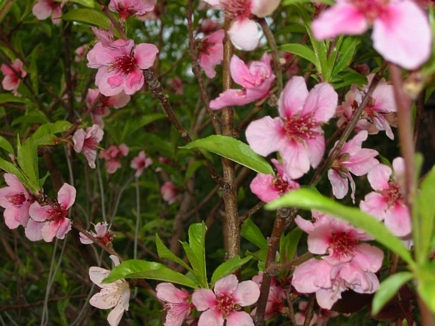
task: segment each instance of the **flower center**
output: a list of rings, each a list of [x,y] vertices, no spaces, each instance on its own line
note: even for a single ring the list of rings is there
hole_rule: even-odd
[[[236,310],[239,310],[240,308],[234,301],[233,297],[231,295],[221,294],[222,295],[218,295],[216,299],[217,303],[217,307],[216,308],[222,315],[225,319],[232,311]]]
[[[398,201],[404,200],[403,199],[403,197],[401,193],[399,184],[395,181],[391,181],[390,183],[389,181],[389,188],[382,191],[382,194],[387,201],[388,206],[390,207],[396,203]]]
[[[21,207],[26,200],[26,198],[24,194],[23,193],[20,193],[12,195],[7,195],[6,197],[9,202],[14,206],[17,207]]]
[[[114,235],[115,234],[111,231],[107,231],[104,235],[105,236],[100,237],[99,240],[105,245],[106,245],[112,242]]]
[[[97,139],[93,136],[92,136],[88,138],[85,138],[84,142],[83,147],[87,149],[94,150],[97,148],[98,144],[98,143]]]
[[[385,8],[386,8],[389,2],[389,0],[352,0],[352,2],[357,8],[360,12],[364,14],[367,19],[371,22],[372,22],[381,15],[385,12]]]
[[[47,221],[53,222],[57,222],[62,221],[62,220],[67,218],[68,214],[68,209],[65,209],[58,204],[51,205],[50,216],[48,219],[47,217]]]
[[[283,180],[281,176],[278,176],[274,178],[272,182],[272,185],[276,191],[278,191],[280,195],[284,194],[288,192],[294,188],[287,182],[288,181]]]
[[[251,17],[252,13],[251,12],[251,0],[221,0],[221,4],[223,7],[225,11],[225,13],[228,19],[236,19],[236,18],[240,19],[247,18]]]
[[[286,120],[284,120],[284,130],[286,135],[289,140],[293,140],[300,141],[304,140],[313,139],[320,135],[321,135],[322,131],[316,130],[320,125],[320,123],[314,120],[311,114],[307,114],[303,116],[297,115],[293,116]]]
[[[137,61],[135,57],[131,54],[129,55],[125,55],[118,57],[116,57],[114,62],[111,66],[110,69],[115,69],[120,72],[124,75],[129,75],[129,74],[137,69]]]
[[[137,12],[132,6],[126,5],[123,3],[118,3],[116,6],[116,10],[119,14],[121,19],[126,19],[133,15]]]
[[[333,232],[331,236],[330,241],[329,248],[333,250],[333,255],[336,256],[343,257],[352,256],[354,251],[355,246],[357,246],[358,242],[349,235],[348,233],[344,232]]]

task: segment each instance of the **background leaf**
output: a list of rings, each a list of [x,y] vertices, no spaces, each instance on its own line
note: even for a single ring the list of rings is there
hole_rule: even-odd
[[[252,257],[246,257],[242,259],[238,256],[236,256],[231,259],[226,261],[217,267],[213,273],[211,280],[211,286],[213,286],[215,282],[224,277],[233,273],[250,260],[251,260]]]

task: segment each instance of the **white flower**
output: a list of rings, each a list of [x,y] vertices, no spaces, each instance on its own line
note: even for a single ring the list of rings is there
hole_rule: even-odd
[[[90,300],[90,304],[95,307],[101,309],[110,309],[114,308],[109,314],[107,319],[110,325],[114,326],[118,325],[122,317],[124,310],[128,310],[130,295],[130,291],[128,283],[123,278],[112,283],[108,283],[102,284],[102,281],[109,275],[110,271],[102,268],[92,266],[89,271],[89,274],[91,281],[102,289],[99,293],[95,294]],[[110,256],[115,266],[120,264],[119,260],[116,256],[112,255]]]

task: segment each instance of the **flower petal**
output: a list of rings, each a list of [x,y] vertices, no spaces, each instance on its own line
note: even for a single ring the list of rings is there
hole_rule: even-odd
[[[257,47],[259,38],[258,27],[255,21],[246,18],[244,19],[239,19],[235,20],[228,31],[228,35],[230,36],[231,41],[236,48],[241,50],[248,51],[252,51]]]
[[[249,145],[255,152],[263,156],[266,156],[273,152],[278,151],[282,144],[285,140],[283,123],[280,118],[276,118],[272,119],[269,115],[258,120],[256,120],[250,123],[246,130],[246,138]]]

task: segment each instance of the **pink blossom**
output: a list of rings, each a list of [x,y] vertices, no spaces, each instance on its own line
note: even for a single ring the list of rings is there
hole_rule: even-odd
[[[225,33],[223,29],[221,29],[213,33],[204,37],[199,46],[199,55],[198,62],[200,66],[204,71],[209,78],[214,78],[216,74],[215,66],[219,64],[223,61],[223,40]]]
[[[100,92],[106,96],[115,96],[123,91],[128,95],[132,95],[143,87],[144,83],[144,78],[142,70],[150,68],[153,64],[157,54],[159,52],[156,46],[152,44],[142,43],[137,45],[131,40],[115,40],[107,46],[99,42],[89,51],[87,56],[88,62],[88,67],[98,69],[95,82]]]
[[[78,153],[83,152],[87,160],[90,167],[94,169],[95,167],[95,162],[97,155],[97,149],[98,145],[102,139],[104,133],[102,129],[97,125],[95,124],[91,127],[86,129],[86,131],[83,129],[79,129],[75,132],[73,136],[74,150]]]
[[[376,50],[387,60],[397,64],[407,69],[415,69],[427,60],[430,56],[432,39],[427,14],[422,11],[415,2],[408,0],[379,1],[375,0],[338,0],[335,5],[323,12],[318,18],[314,20],[312,26],[315,37],[319,39],[324,39],[343,34],[356,35],[364,33],[370,25],[373,25],[372,39]]]
[[[165,182],[160,189],[160,192],[164,200],[170,205],[176,201],[176,197],[178,193],[178,191],[176,188],[173,183],[168,181],[169,182]]]
[[[165,310],[167,311],[166,318],[164,325],[167,326],[181,326],[184,320],[189,316],[193,306],[189,301],[191,296],[187,291],[176,288],[173,284],[169,283],[159,283],[156,288],[156,295],[159,300],[163,301]]]
[[[278,150],[283,160],[283,164],[286,172],[290,178],[297,179],[307,172],[311,165],[314,169],[320,162],[325,150],[325,141],[321,125],[327,122],[333,115],[336,108],[338,97],[332,86],[326,83],[317,84],[309,93],[303,77],[295,76],[288,82],[279,99],[278,106],[280,117],[274,118],[267,116],[253,122],[246,128],[246,138],[251,148],[260,155],[266,156]]]
[[[143,151],[139,152],[138,156],[133,159],[130,166],[132,167],[130,168],[136,169],[135,177],[139,177],[148,166],[152,164],[152,159],[146,156],[145,151],[141,150]]]
[[[386,83],[385,79],[381,79],[378,85],[375,89],[366,106],[363,110],[361,118],[358,122],[355,129],[356,131],[367,130],[369,134],[377,134],[379,130],[384,130],[389,138],[393,140],[394,136],[390,125],[394,125],[395,117],[395,113],[397,109],[394,98],[393,86]],[[365,85],[361,91],[356,86],[352,86],[351,90],[345,95],[345,101],[337,109],[337,115],[339,119],[337,123],[339,127],[350,121],[354,112],[360,105],[369,87]],[[367,77],[369,82],[370,83],[374,75],[372,74]]]
[[[62,9],[66,2],[61,2],[53,0],[38,0],[33,7],[32,11],[38,20],[43,20],[51,16],[53,24],[59,24],[61,21]]]
[[[4,176],[5,181],[8,186],[0,189],[0,206],[5,209],[4,214],[5,223],[8,228],[14,229],[21,225],[26,228],[29,218],[29,207],[34,202],[34,198],[30,192],[26,189],[15,175],[7,173]]]
[[[92,109],[91,114],[91,118],[93,123],[98,125],[102,128],[104,128],[104,122],[102,118],[107,117],[110,113],[110,107],[114,107],[116,109],[121,108],[128,104],[131,97],[123,92],[113,96],[108,97],[101,95],[99,91],[94,89],[89,89],[86,98],[86,105],[88,109]]]
[[[237,311],[242,307],[248,306],[253,304],[258,300],[260,293],[258,285],[252,281],[246,281],[239,283],[235,275],[229,275],[215,282],[214,291],[207,289],[203,289],[195,290],[192,296],[192,302],[200,313],[204,310],[199,319],[198,326],[207,326],[212,325],[219,326],[223,326],[225,319],[227,326],[254,326],[253,321],[249,314],[243,311]]]
[[[94,225],[94,227],[96,232],[95,233],[91,231],[89,233],[95,238],[96,238],[102,243],[106,245],[112,242],[114,236],[113,232],[108,230],[108,226],[107,222],[100,222]],[[89,239],[86,235],[80,232],[79,231],[80,242],[83,244],[92,244],[93,240]]]
[[[290,178],[286,173],[282,165],[276,159],[272,159],[272,162],[275,166],[277,171],[277,175],[273,175],[259,174],[253,179],[250,185],[251,190],[258,198],[264,202],[269,202],[276,199],[285,194],[291,191],[300,187],[298,183],[290,179]]]
[[[93,306],[99,309],[113,309],[109,314],[107,319],[109,323],[109,325],[114,326],[118,325],[122,317],[125,310],[128,310],[129,306],[130,292],[129,286],[125,279],[121,279],[111,283],[101,283],[109,275],[110,271],[102,268],[93,266],[89,270],[89,276],[92,282],[102,289],[99,293],[97,293],[90,299],[89,303]],[[112,255],[110,256],[115,266],[120,264],[118,257]]]
[[[107,150],[101,151],[99,157],[105,159],[106,161],[106,167],[107,173],[111,174],[115,173],[117,169],[118,169],[122,166],[120,162],[120,158],[123,156],[127,156],[129,151],[129,147],[125,144],[121,144],[120,146],[111,145]]]
[[[39,203],[35,201],[29,208],[30,219],[29,220],[25,232],[28,238],[33,241],[37,241],[42,239],[47,242],[51,242],[55,237],[59,239],[64,239],[66,234],[71,230],[71,222],[68,216],[69,209],[74,203],[76,196],[76,189],[72,186],[66,183],[60,188],[57,197],[57,201],[49,203],[43,206]]]
[[[1,66],[1,70],[4,75],[3,82],[2,80],[2,85],[5,90],[11,91],[15,96],[19,96],[17,90],[20,84],[22,78],[23,78],[28,74],[23,69],[23,62],[19,59],[15,59],[10,66],[3,64]]]
[[[375,191],[365,196],[364,200],[360,202],[360,206],[361,210],[371,215],[384,222],[388,229],[395,235],[399,237],[407,237],[412,231],[411,219],[409,211],[405,204],[405,200],[402,191],[402,180],[404,172],[404,163],[403,158],[399,157],[393,160],[394,173],[391,168],[383,164],[379,164],[370,171],[367,176],[371,186]]]
[[[111,0],[109,4],[109,9],[114,12],[118,12],[121,19],[126,19],[133,15],[137,15],[141,16],[153,11],[157,0]]]
[[[269,289],[269,294],[267,300],[265,311],[265,320],[277,315],[284,313],[285,309],[284,301],[286,297],[284,290],[282,286],[278,285],[276,279],[272,277]],[[263,272],[260,272],[255,276],[251,279],[260,287],[263,279]],[[251,315],[256,315],[256,308],[254,308],[251,313]]]
[[[220,109],[227,106],[231,106],[235,105],[240,106],[265,98],[269,95],[272,84],[275,79],[271,66],[271,61],[266,52],[263,56],[261,61],[254,61],[246,65],[240,58],[235,55],[231,58],[230,67],[231,77],[235,82],[243,87],[242,89],[229,89],[220,94],[218,98],[211,101],[210,106],[211,109]]]
[[[234,46],[239,49],[247,51],[252,51],[257,47],[259,38],[258,28],[256,22],[252,19],[254,15],[261,18],[271,15],[278,6],[281,0],[205,0],[206,2],[215,7],[224,9],[226,17],[232,21],[231,27],[229,28],[228,33]]]
[[[334,196],[338,199],[342,199],[348,192],[348,180],[352,188],[351,197],[354,203],[355,201],[355,183],[351,175],[351,173],[357,176],[362,176],[366,174],[375,166],[380,163],[373,157],[378,155],[378,151],[371,149],[361,149],[362,143],[369,136],[366,130],[360,132],[351,140],[344,144],[338,156],[331,165],[331,169],[328,170],[328,179],[330,180],[332,187]]]
[[[84,44],[76,49],[75,52],[76,55],[74,60],[76,61],[74,62],[82,62],[85,57],[85,55],[89,47],[89,44]]]

